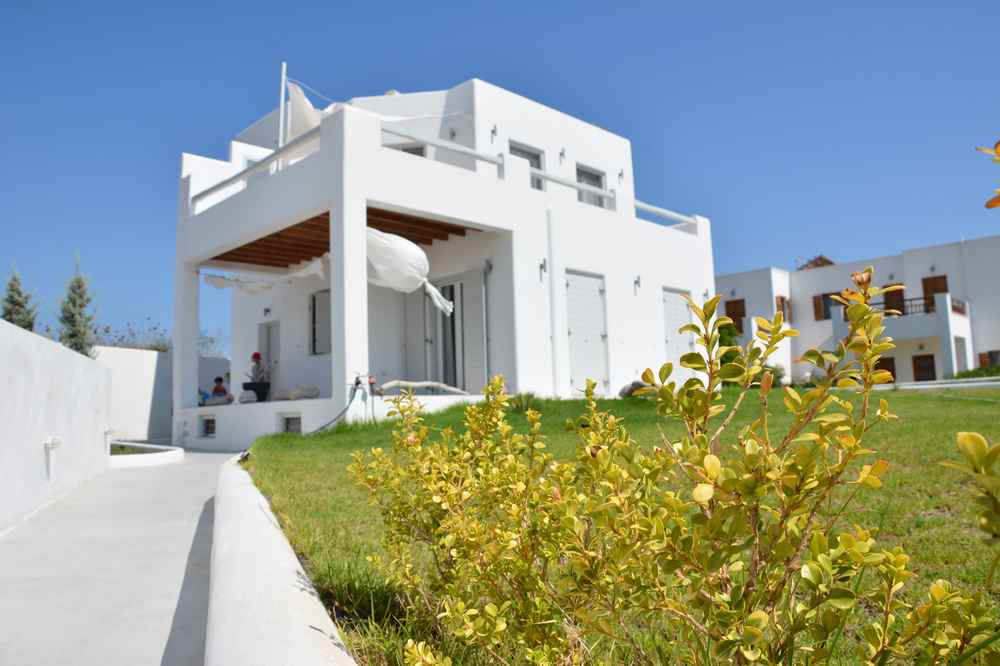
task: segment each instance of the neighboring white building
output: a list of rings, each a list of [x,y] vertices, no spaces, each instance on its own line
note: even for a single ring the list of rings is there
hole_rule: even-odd
[[[476,394],[491,375],[504,374],[509,391],[565,396],[579,395],[588,377],[597,380],[600,393],[613,394],[643,371],[690,350],[689,341],[675,332],[688,318],[680,293],[703,299],[713,294],[714,275],[709,221],[646,205],[636,200],[629,140],[475,78],[448,90],[358,98],[318,113],[288,105],[293,140],[277,152],[278,109],[236,136],[227,161],[185,154],[181,166],[176,262],[174,366],[175,441],[188,446],[239,449],[263,433],[292,429],[312,430],[346,407],[355,378],[371,374],[379,384],[392,379],[440,381]],[[231,347],[234,393],[256,350],[276,366],[271,391],[318,386],[320,398],[207,408],[196,406],[198,301],[202,274],[223,275],[248,287],[233,289]],[[456,307],[450,319],[433,308],[422,290],[407,294],[367,284],[366,226],[418,242],[429,258],[430,280]],[[455,397],[431,394],[423,399],[430,409],[453,403]],[[320,274],[300,275],[311,261],[328,254]],[[313,112],[319,127],[295,127]],[[348,415],[361,418],[366,406],[354,402]],[[637,217],[636,210],[662,218],[659,224]],[[275,283],[266,290],[247,283],[257,279]],[[373,412],[385,414],[380,399]]]
[[[790,271],[773,268],[716,276],[716,289],[722,298],[722,310],[740,322],[743,340],[754,331],[753,316],[771,317],[782,307],[787,319],[802,334],[784,343],[775,362],[785,368],[787,377],[800,381],[808,379],[810,366],[792,363],[808,348],[830,349],[849,332],[840,306],[829,300],[829,295],[851,286],[850,274],[873,265],[877,285],[903,284],[905,290],[886,294],[885,308],[901,311],[903,316],[886,318],[886,334],[893,338],[897,347],[883,361],[899,382],[945,379],[965,369],[1000,363],[1000,236],[989,237],[910,250],[901,254]]]

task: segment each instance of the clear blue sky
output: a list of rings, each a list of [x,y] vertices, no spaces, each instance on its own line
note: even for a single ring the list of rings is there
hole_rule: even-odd
[[[837,261],[875,256],[911,247],[1000,233],[1000,213],[982,208],[1000,178],[1000,169],[972,149],[1000,138],[1000,4],[996,0],[960,3],[822,3],[561,2],[445,3],[337,2],[196,3],[14,2],[0,8],[0,271],[5,280],[14,261],[50,323],[79,252],[83,272],[90,278],[100,321],[114,325],[151,318],[172,325],[172,280],[178,162],[181,151],[224,157],[230,137],[275,106],[278,62],[288,60],[293,75],[334,98],[446,88],[477,76],[628,137],[633,145],[638,196],[649,202],[712,218],[717,271],[728,272],[769,265],[792,267],[796,258],[824,252]],[[203,326],[228,330],[226,300],[204,288]]]

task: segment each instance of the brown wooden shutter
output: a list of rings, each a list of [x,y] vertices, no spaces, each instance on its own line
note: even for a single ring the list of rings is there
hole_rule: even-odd
[[[744,299],[728,300],[724,304],[726,316],[730,317],[734,322],[734,326],[739,334],[743,335],[743,322],[746,315],[745,303]]]
[[[776,295],[775,300],[776,311],[782,312],[785,323],[792,323],[793,319],[791,302],[787,297],[780,295]]]
[[[823,295],[819,294],[814,296],[813,298],[814,320],[819,321],[824,320]]]
[[[892,291],[884,293],[884,308],[887,310],[894,310],[898,311],[902,314],[905,314],[905,300],[904,291]]]

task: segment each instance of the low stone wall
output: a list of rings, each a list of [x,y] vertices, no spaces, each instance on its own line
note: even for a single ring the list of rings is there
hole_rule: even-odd
[[[283,533],[266,500],[234,457],[222,466],[216,495],[205,666],[272,666],[276,664],[345,666],[356,664],[345,648],[336,629]]]

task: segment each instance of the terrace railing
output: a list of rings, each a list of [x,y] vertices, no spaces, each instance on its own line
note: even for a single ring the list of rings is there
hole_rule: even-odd
[[[661,218],[666,219],[683,224],[696,224],[696,220],[694,217],[682,214],[663,208],[655,206],[636,200],[635,205],[636,210],[648,213]]]
[[[891,316],[908,316],[934,313],[936,310],[935,298],[933,294],[928,296],[918,297],[904,299],[900,302],[891,303],[887,304],[883,302],[872,303],[875,307],[885,310],[894,310],[900,314]],[[967,315],[968,307],[965,301],[952,297],[951,300],[951,311],[956,314]]]
[[[246,185],[247,180],[253,175],[266,173],[274,173],[282,168],[285,164],[294,159],[302,159],[318,149],[319,145],[320,128],[317,127],[304,133],[264,158],[250,165],[241,171],[199,192],[191,197],[191,204],[194,208],[211,196],[235,185],[240,184]]]
[[[419,146],[430,146],[445,150],[496,165],[498,178],[503,178],[504,157],[503,153],[492,155],[479,152],[457,143],[445,140],[422,136],[394,127],[387,123],[383,123],[382,132],[407,140]]]

